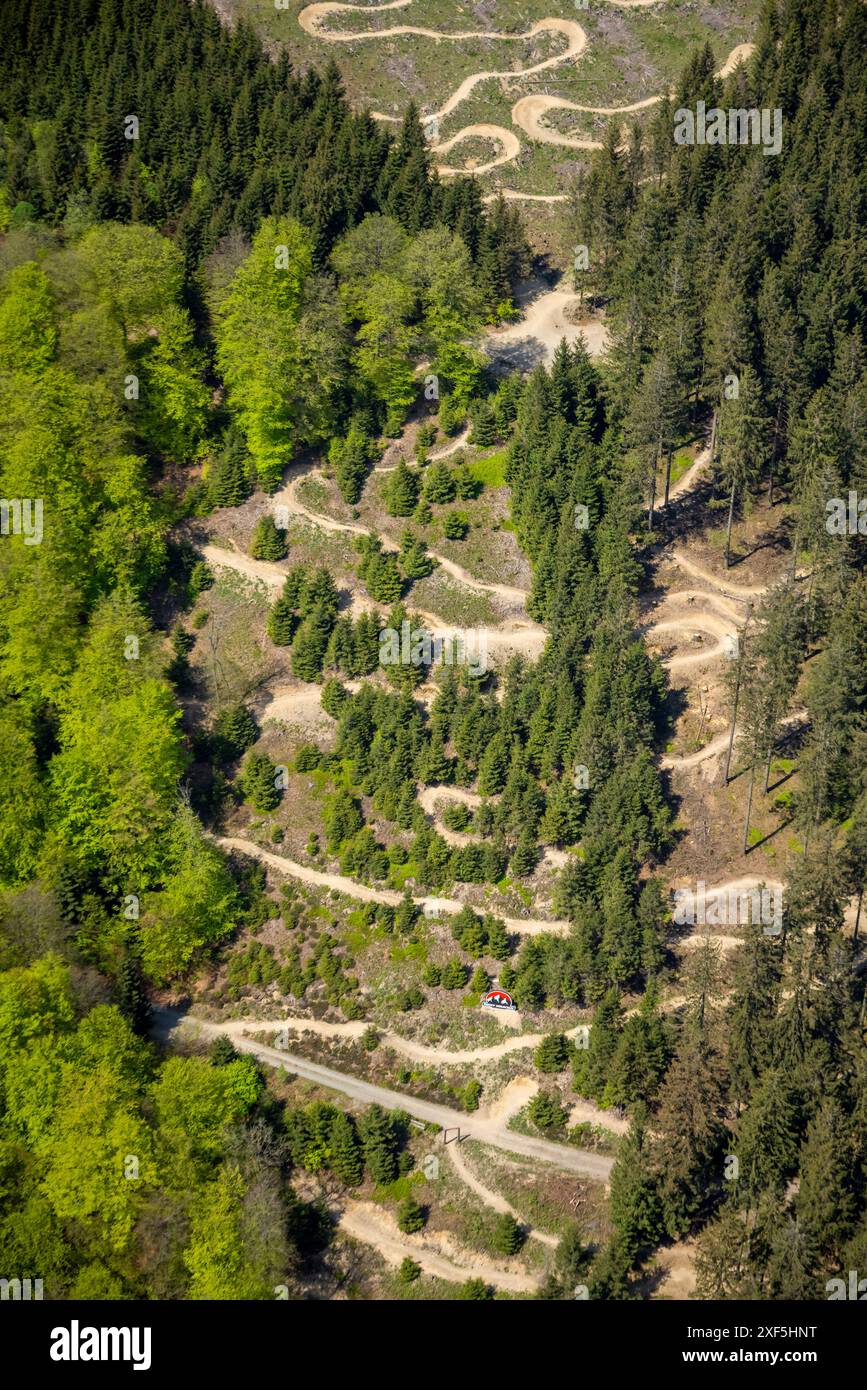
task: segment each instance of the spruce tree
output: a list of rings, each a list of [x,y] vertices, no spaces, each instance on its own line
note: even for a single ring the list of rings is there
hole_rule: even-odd
[[[472,418],[472,427],[469,442],[475,446],[482,448],[490,447],[496,440],[496,429],[493,412],[488,402],[483,400],[477,404],[473,411]]]
[[[236,756],[242,755],[258,738],[258,730],[254,717],[248,708],[240,702],[225,707],[221,710],[215,723],[215,731],[219,738],[228,746],[231,753]]]
[[[276,767],[266,754],[251,752],[245,760],[241,777],[241,787],[245,799],[257,813],[263,813],[273,810],[280,803],[281,795],[275,784]]]
[[[220,507],[238,507],[251,495],[252,489],[249,475],[250,461],[243,437],[233,425],[227,432],[221,449],[215,460],[208,478],[209,494],[214,505]]]
[[[423,499],[433,505],[441,505],[454,500],[455,494],[454,476],[452,470],[443,462],[433,462],[426,470],[422,492]]]
[[[391,517],[407,517],[411,515],[418,500],[418,483],[415,475],[408,469],[405,460],[401,459],[384,489],[384,498],[386,510]]]
[[[359,1129],[363,1150],[365,1165],[372,1180],[379,1184],[388,1184],[398,1176],[398,1139],[391,1114],[377,1104],[372,1104],[360,1120]]]
[[[404,1199],[399,1206],[397,1216],[397,1223],[400,1230],[406,1234],[413,1234],[422,1229],[426,1223],[427,1217],[424,1209],[411,1196]]]
[[[331,1166],[336,1174],[347,1188],[359,1186],[363,1180],[364,1170],[364,1159],[361,1142],[358,1136],[353,1118],[339,1110],[332,1123],[330,1136]]]
[[[491,1239],[492,1246],[496,1253],[509,1257],[516,1254],[521,1247],[523,1240],[522,1233],[517,1221],[512,1213],[504,1212],[497,1217]]]
[[[265,514],[256,524],[250,546],[250,552],[254,559],[275,562],[285,558],[287,551],[285,533],[277,528],[274,518],[269,514]]]
[[[311,682],[317,681],[321,674],[330,637],[333,621],[333,614],[327,608],[319,603],[301,623],[293,641],[291,661],[293,674],[301,680]]]
[[[270,607],[267,620],[267,631],[271,640],[275,645],[284,646],[291,646],[299,621],[298,616],[286,598],[281,594]]]
[[[150,1009],[141,962],[140,948],[135,932],[129,927],[123,939],[121,959],[117,983],[119,1007],[135,1032],[141,1036],[147,1036]]]
[[[562,1072],[568,1066],[572,1050],[564,1034],[547,1034],[539,1044],[534,1053],[534,1064],[540,1071],[554,1073]]]

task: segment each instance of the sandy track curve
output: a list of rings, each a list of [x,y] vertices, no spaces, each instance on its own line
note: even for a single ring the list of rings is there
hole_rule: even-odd
[[[545,629],[531,620],[503,620],[495,626],[486,626],[484,630],[489,651],[510,654],[518,652],[533,660],[541,654],[548,636]],[[235,548],[229,550],[210,543],[200,546],[202,555],[212,567],[229,569],[273,590],[281,590],[288,572],[275,562],[258,561]],[[421,621],[431,637],[448,640],[461,635],[461,629],[453,625],[447,625],[437,616],[415,607],[410,603],[409,608]],[[363,612],[381,612],[381,608],[365,595],[353,589],[351,610],[354,617]]]
[[[499,1213],[511,1215],[520,1225],[524,1226],[529,1237],[535,1239],[551,1248],[558,1246],[558,1238],[531,1226],[524,1222],[519,1212],[504,1198],[487,1187],[477,1178],[468,1165],[466,1155],[459,1144],[453,1144],[448,1152],[451,1164],[463,1183],[481,1199],[489,1207]]]
[[[602,142],[588,137],[566,135],[543,122],[551,110],[568,110],[586,114],[612,117],[631,114],[651,107],[663,99],[664,94],[660,93],[648,98],[617,107],[589,106],[560,97],[543,94],[533,94],[519,99],[511,109],[511,121],[530,138],[539,142],[572,148],[592,150],[602,148]],[[754,44],[744,43],[733,48],[716,74],[720,78],[726,77],[753,52]]]
[[[296,488],[303,479],[322,479],[320,470],[311,470],[295,478],[274,496],[275,503],[284,506],[289,513],[302,517],[322,529],[333,533],[340,532],[367,537],[370,529],[358,523],[340,522],[323,514],[313,511],[297,498]],[[448,558],[429,549],[428,554],[448,574],[466,587],[478,592],[495,596],[514,606],[524,608],[528,594],[527,590],[518,587],[484,581],[474,576],[462,566]],[[397,553],[399,546],[390,536],[380,532],[378,538],[384,550]],[[528,619],[527,628],[538,629],[542,646],[547,638],[544,628]]]
[[[549,367],[562,338],[571,344],[581,336],[590,357],[604,356],[609,344],[608,329],[600,319],[589,319],[582,322],[572,322],[567,313],[580,303],[580,296],[573,291],[556,288],[538,295],[527,304],[523,318],[519,322],[490,331],[483,346],[491,357],[509,356],[517,344],[529,339],[535,339],[543,345],[545,362]]]
[[[373,1203],[350,1201],[338,1216],[339,1227],[345,1234],[374,1247],[388,1264],[398,1267],[406,1257],[411,1257],[426,1273],[453,1283],[463,1283],[472,1278],[482,1278],[486,1284],[516,1293],[534,1292],[542,1282],[541,1276],[515,1269],[505,1269],[472,1252],[459,1249],[446,1232],[423,1231],[412,1235],[401,1233],[392,1215]],[[431,1242],[437,1243],[442,1249],[431,1249]],[[455,1262],[459,1255],[462,1263]]]
[[[718,756],[725,752],[728,746],[731,731],[726,730],[716,736],[695,753],[683,756],[663,755],[660,759],[659,766],[664,770],[685,770],[693,768],[710,759]]]
[[[375,902],[398,907],[403,895],[395,890],[383,888],[374,889],[341,874],[316,870],[266,850],[251,841],[241,838],[216,836],[216,843],[227,849],[233,849],[257,859],[277,872],[297,879],[311,886],[338,891],[359,901]],[[561,919],[513,918],[497,913],[508,932],[518,935],[534,935],[544,933],[568,935],[571,929],[570,922]],[[413,901],[424,910],[452,915],[461,911],[466,904],[456,899],[431,895],[414,896]]]
[[[486,174],[501,165],[511,162],[520,154],[521,146],[520,141],[514,132],[498,125],[486,123],[479,123],[466,126],[448,139],[432,147],[431,153],[438,158],[446,154],[453,148],[467,139],[474,137],[498,142],[502,148],[502,153],[494,159],[482,164],[470,166],[452,166],[441,163],[436,164],[439,174],[447,176],[471,174],[476,175]]]
[[[729,639],[736,630],[732,625],[707,612],[698,612],[683,620],[675,619],[655,623],[645,631],[645,637],[654,642],[667,635],[673,634],[692,637],[696,632],[711,636],[716,639],[714,646],[665,658],[663,664],[668,670],[677,670],[704,664],[726,654]]]
[[[668,502],[662,501],[657,504],[655,509],[658,514],[675,501],[694,490],[700,482],[710,461],[711,450],[708,443],[698,452],[694,461],[684,473],[669,489],[669,495]]]

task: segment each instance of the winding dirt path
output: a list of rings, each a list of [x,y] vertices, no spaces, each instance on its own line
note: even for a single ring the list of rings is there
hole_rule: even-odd
[[[274,503],[286,508],[289,513],[303,518],[319,528],[329,532],[368,536],[370,529],[358,523],[341,522],[309,508],[297,497],[297,488],[303,480],[322,480],[324,476],[320,469],[312,469],[295,477],[281,490],[274,495]],[[429,555],[446,573],[469,589],[499,598],[508,604],[524,609],[528,594],[527,589],[480,580],[459,564],[445,556],[429,550]],[[385,533],[378,533],[378,538],[384,550],[397,553],[400,545]],[[525,625],[527,630],[536,630],[542,646],[547,638],[546,630],[528,618]]]
[[[489,650],[493,653],[520,653],[533,660],[541,654],[548,637],[546,629],[529,619],[506,619],[495,625],[485,625],[483,629]],[[233,570],[252,581],[274,590],[281,590],[288,573],[279,563],[256,560],[234,547],[230,550],[209,542],[200,546],[203,557],[214,567]],[[408,607],[420,619],[431,638],[441,638],[445,641],[461,636],[463,630],[453,625],[448,625],[435,615],[415,607],[410,600]],[[381,607],[355,588],[350,588],[353,615],[363,612],[382,612]],[[309,519],[315,524],[319,524],[316,513],[309,513]],[[332,523],[332,529],[342,529],[343,523]],[[475,581],[476,586],[491,589],[481,581]],[[505,590],[509,586],[497,586]],[[512,590],[516,594],[524,591]]]
[[[515,159],[520,153],[520,141],[514,132],[503,127],[488,123],[480,123],[466,126],[448,139],[432,147],[432,153],[438,157],[445,155],[454,147],[473,137],[489,140],[500,144],[502,153],[493,159],[481,164],[466,166],[454,166],[438,163],[437,167],[439,174],[447,176],[472,174],[480,175],[490,172],[494,169]]]
[[[551,1248],[556,1248],[559,1242],[556,1236],[527,1225],[519,1213],[506,1199],[483,1184],[472,1172],[461,1144],[453,1144],[449,1151],[449,1157],[454,1170],[467,1187],[477,1195],[485,1204],[498,1213],[511,1215],[517,1222],[525,1227],[528,1236]]]
[[[438,801],[460,802],[472,808],[478,807],[486,799],[491,805],[496,803],[498,796],[484,798],[478,793],[472,793],[461,788],[440,784],[422,787],[416,797],[440,836],[450,845],[459,846],[480,842],[480,837],[472,833],[451,830],[445,825],[437,806]],[[568,852],[552,846],[544,846],[542,853],[543,860],[550,868],[562,868],[573,858]]]
[[[226,849],[233,849],[257,859],[275,871],[297,879],[311,886],[338,891],[357,900],[398,906],[402,900],[402,894],[392,889],[369,887],[341,874],[316,870],[264,849],[253,842],[240,838],[217,836],[215,841]],[[569,922],[561,919],[514,918],[497,914],[508,931],[517,935],[528,936],[545,933],[568,935],[571,929]],[[456,899],[426,894],[413,899],[417,905],[431,913],[457,914],[467,905]]]
[[[765,595],[768,591],[768,585],[750,586],[737,584],[723,576],[715,575],[687,557],[681,549],[671,549],[670,559],[687,574],[694,578],[701,580],[726,597],[748,603]]]
[[[482,1278],[486,1284],[515,1293],[532,1293],[541,1285],[542,1277],[517,1268],[504,1268],[463,1247],[459,1247],[449,1233],[426,1230],[412,1235],[401,1233],[391,1213],[373,1203],[350,1200],[338,1215],[338,1225],[345,1234],[374,1247],[389,1265],[398,1266],[409,1256],[427,1273],[452,1283],[463,1283],[472,1278]]]
[[[464,1137],[469,1135],[506,1152],[515,1153],[603,1182],[608,1180],[614,1159],[570,1145],[522,1134],[508,1128],[504,1118],[494,1107],[469,1114],[401,1092],[397,1092],[281,1049],[269,1046],[241,1033],[234,1035],[234,1045],[240,1051],[250,1053],[269,1065],[283,1068],[309,1080],[368,1104],[376,1103],[390,1109],[400,1110],[441,1128],[459,1129]],[[152,1035],[168,1045],[176,1033],[214,1039],[226,1030],[224,1024],[205,1020],[165,1007],[156,1007],[152,1016]]]
[[[442,120],[467,98],[479,83],[491,79],[515,79],[531,76],[576,59],[585,49],[588,41],[586,31],[575,21],[559,18],[545,18],[535,23],[524,33],[508,33],[490,30],[477,30],[444,32],[419,26],[397,25],[375,30],[324,30],[322,25],[330,14],[351,12],[371,15],[390,10],[407,8],[412,0],[391,0],[385,4],[374,6],[360,6],[329,0],[306,6],[298,15],[298,24],[308,34],[328,42],[351,42],[392,37],[402,35],[415,35],[431,39],[435,42],[460,42],[472,39],[501,42],[526,42],[543,33],[559,34],[566,39],[566,50],[524,68],[482,71],[468,76],[435,114],[437,120]]]
[[[513,1053],[536,1048],[546,1034],[517,1034],[493,1045],[466,1049],[452,1050],[420,1043],[389,1031],[379,1031],[381,1045],[413,1061],[441,1066],[457,1066],[493,1062]],[[265,1032],[291,1030],[299,1034],[310,1033],[320,1037],[338,1040],[359,1040],[370,1025],[365,1021],[330,1022],[323,1020],[301,1018],[291,1015],[278,1020],[232,1019],[220,1025],[221,1030],[231,1037],[248,1035],[252,1031]],[[608,1124],[606,1112],[594,1108],[594,1123]],[[570,1038],[577,1037],[583,1025],[579,1025],[564,1034]]]
[[[569,19],[550,17],[537,21],[524,33],[478,30],[446,32],[413,25],[393,25],[379,29],[328,29],[324,26],[331,15],[361,12],[366,16],[409,7],[413,0],[392,0],[375,6],[360,6],[336,0],[307,5],[298,15],[298,23],[306,34],[332,44],[385,39],[403,35],[416,35],[438,43],[477,40],[500,42],[527,42],[545,33],[560,35],[566,40],[565,50],[524,68],[480,71],[465,78],[439,110],[425,117],[425,121],[441,122],[472,94],[477,85],[488,80],[514,80],[529,77],[578,60],[587,47],[588,35],[579,23]],[[663,98],[661,94],[619,107],[589,106],[545,94],[533,94],[518,99],[510,113],[512,124],[536,142],[583,149],[600,149],[602,142],[586,137],[566,136],[543,122],[550,111],[562,109],[603,116],[625,115],[654,106]],[[472,169],[440,163],[437,170],[444,176],[472,173],[484,174],[515,159],[520,154],[521,144],[515,133],[501,126],[483,123],[466,126],[443,142],[430,146],[437,159],[471,136],[498,142],[501,152],[495,158]],[[733,48],[716,75],[724,78],[752,53],[754,45],[746,43]],[[655,0],[611,0],[624,8],[637,8],[652,4]],[[558,201],[565,195],[526,195],[509,192],[509,197],[533,197],[541,201]],[[400,118],[379,112],[370,113],[377,119],[394,122]]]
[[[429,453],[428,457],[430,461],[436,461],[450,456],[458,452],[467,445],[472,428],[468,423],[455,439]]]
[[[618,107],[588,106],[560,97],[543,94],[533,94],[522,98],[511,108],[511,122],[536,142],[587,150],[602,149],[602,142],[588,137],[567,135],[544,123],[550,111],[567,110],[586,114],[612,117],[631,114],[658,104],[665,94],[660,93],[651,97]],[[734,47],[716,74],[720,79],[727,76],[752,53],[755,45],[747,43]]]

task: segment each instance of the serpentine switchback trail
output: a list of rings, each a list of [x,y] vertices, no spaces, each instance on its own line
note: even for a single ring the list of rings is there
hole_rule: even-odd
[[[329,43],[356,43],[412,35],[439,43],[481,40],[503,43],[530,42],[547,33],[565,38],[566,46],[562,51],[523,68],[484,70],[467,76],[438,110],[423,116],[437,142],[430,146],[440,175],[484,174],[514,161],[521,154],[521,142],[514,130],[489,123],[468,124],[444,140],[438,140],[439,124],[473,93],[478,84],[490,80],[515,81],[577,62],[588,46],[588,34],[577,21],[552,16],[535,22],[526,32],[516,33],[487,30],[463,30],[448,32],[400,23],[377,29],[326,29],[329,16],[358,13],[369,16],[407,8],[413,0],[392,0],[380,5],[357,5],[338,0],[326,0],[305,6],[298,15],[298,24],[307,35]],[[584,105],[560,97],[539,93],[521,97],[510,111],[512,125],[536,142],[590,150],[602,148],[601,140],[565,135],[545,121],[550,111],[561,110],[611,117],[630,114],[650,107],[662,100],[663,93],[618,107]],[[453,148],[474,137],[499,145],[499,152],[489,161],[470,168],[440,162]],[[754,45],[745,42],[733,48],[716,74],[723,79],[753,52]],[[510,189],[503,191],[507,198],[546,202],[564,201],[566,194],[529,193]],[[622,8],[644,8],[656,0],[610,0]],[[374,119],[396,123],[401,118],[374,110]]]
[[[240,1031],[232,1034],[236,1049],[252,1054],[270,1065],[282,1067],[300,1076],[369,1104],[376,1103],[391,1110],[403,1110],[415,1117],[444,1129],[460,1129],[463,1136],[470,1136],[505,1151],[541,1160],[601,1182],[607,1182],[613,1163],[612,1158],[567,1145],[525,1135],[510,1129],[501,1117],[481,1110],[470,1114],[383,1087],[256,1040]],[[164,1041],[170,1041],[175,1033],[194,1032],[210,1040],[226,1032],[226,1025],[185,1016],[168,1009],[155,1010],[154,1035]],[[267,1032],[271,1024],[247,1024]]]

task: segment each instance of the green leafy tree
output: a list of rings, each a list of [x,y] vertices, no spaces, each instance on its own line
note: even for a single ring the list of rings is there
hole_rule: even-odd
[[[306,313],[312,256],[309,239],[298,223],[289,218],[268,217],[262,221],[247,258],[238,267],[216,307],[217,362],[237,424],[244,435],[262,485],[272,491],[299,445],[323,437],[331,420],[330,391],[340,377],[333,344],[316,335]]]

